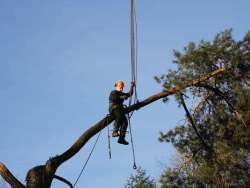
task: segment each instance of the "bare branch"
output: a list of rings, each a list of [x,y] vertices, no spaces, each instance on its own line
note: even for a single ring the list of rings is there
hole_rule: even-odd
[[[199,87],[203,87],[209,90],[214,92],[217,95],[221,97],[222,97],[222,99],[226,102],[229,107],[229,108],[242,123],[246,128],[247,126],[245,122],[242,117],[242,116],[234,107],[225,94],[217,88],[211,86],[207,84],[198,84]]]
[[[72,182],[70,182],[64,178],[56,175],[53,176],[53,177],[58,180],[63,182],[69,186],[70,188],[74,188],[72,184],[70,183]]]
[[[204,148],[211,149],[207,144],[203,138],[198,131],[196,126],[195,125],[195,124],[191,115],[188,110],[186,105],[182,94],[181,93],[180,97],[182,105],[185,111],[190,123],[199,139],[200,139],[201,143],[206,147]]]

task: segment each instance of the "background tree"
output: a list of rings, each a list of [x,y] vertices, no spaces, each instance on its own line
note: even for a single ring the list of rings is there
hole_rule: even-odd
[[[162,84],[164,92],[177,85],[184,85],[195,77],[220,67],[225,67],[225,73],[214,77],[208,81],[183,90],[182,94],[176,93],[175,98],[179,106],[184,108],[187,115],[185,124],[177,125],[174,129],[160,135],[160,141],[171,142],[179,153],[185,157],[185,163],[182,168],[178,170],[167,168],[161,178],[161,183],[162,187],[179,187],[185,185],[197,185],[197,187],[213,186],[218,187],[249,187],[250,183],[250,163],[249,159],[250,153],[250,74],[250,32],[248,32],[242,40],[236,42],[233,38],[231,29],[224,32],[217,34],[212,42],[202,40],[199,44],[190,43],[185,47],[183,52],[174,51],[175,58],[174,62],[177,66],[177,71],[169,70],[168,73],[156,78],[157,81]],[[187,104],[191,106],[191,110],[188,109]]]
[[[127,185],[126,183],[125,188],[156,188],[156,184],[155,180],[148,175],[147,175],[145,170],[144,170],[140,167],[136,170],[136,174],[135,175],[131,175],[127,181]]]

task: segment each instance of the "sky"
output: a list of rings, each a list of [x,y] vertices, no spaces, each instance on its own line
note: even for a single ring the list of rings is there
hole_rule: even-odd
[[[62,153],[73,144],[84,131],[108,114],[108,95],[113,88],[115,80],[122,79],[126,84],[125,91],[129,90],[130,78],[130,45],[129,0],[52,0],[36,1],[0,0],[0,161],[4,163],[20,181],[24,182],[27,171],[34,166],[43,164],[51,157]],[[181,50],[191,41],[212,40],[216,33],[232,28],[235,39],[240,40],[250,28],[250,1],[246,0],[203,0],[137,0],[138,44],[138,80],[137,87],[139,99],[142,100],[162,90],[161,86],[154,81],[153,77],[162,75],[169,69],[174,69],[173,61],[173,49]],[[160,143],[158,139],[160,131],[166,132],[172,128],[185,116],[183,110],[178,108],[174,98],[170,96],[170,101],[165,104],[160,100],[138,111],[133,115],[132,122],[137,166],[142,166],[153,178],[158,179],[165,167],[173,164],[176,154],[171,144]],[[117,144],[115,139],[111,139],[112,159],[108,159],[108,148],[107,129],[102,131],[100,139],[86,168],[76,187],[94,188],[98,187],[123,188],[130,174],[134,174],[131,147]],[[65,177],[73,183],[76,179],[95,141],[94,136],[79,153],[59,167],[56,174]],[[52,188],[66,187],[67,186],[53,180]]]

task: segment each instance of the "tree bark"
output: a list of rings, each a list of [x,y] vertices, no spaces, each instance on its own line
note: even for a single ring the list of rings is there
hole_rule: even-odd
[[[88,141],[91,138],[100,131],[111,123],[115,119],[109,115],[108,115],[85,131],[69,149],[60,155],[51,158],[47,161],[45,165],[37,166],[31,169],[27,174],[27,181],[26,188],[50,188],[53,178],[58,167],[63,163],[75,155]],[[214,76],[223,72],[224,72],[224,68],[220,68],[196,80],[194,80],[184,86],[177,86],[170,89],[168,91],[164,91],[151,96],[142,101],[130,106],[125,109],[125,112],[128,113],[132,111],[137,110],[155,101],[166,97],[170,95],[175,94],[188,87],[193,86],[205,81]]]
[[[0,162],[0,174],[6,182],[8,182],[11,187],[16,188],[25,188],[25,186],[14,177],[14,176],[7,168],[4,164]]]

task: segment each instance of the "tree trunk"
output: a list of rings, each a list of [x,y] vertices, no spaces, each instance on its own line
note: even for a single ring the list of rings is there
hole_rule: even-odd
[[[75,155],[88,141],[91,138],[100,131],[108,125],[114,120],[110,115],[108,115],[102,119],[83,133],[73,145],[66,151],[60,155],[51,158],[47,161],[45,165],[37,166],[29,170],[27,174],[27,179],[26,177],[27,182],[26,187],[29,188],[50,188],[53,178],[58,167],[63,163]],[[175,94],[188,87],[196,85],[220,73],[224,72],[224,68],[220,68],[196,80],[194,80],[182,87],[177,86],[172,88],[167,91],[161,92],[157,94],[151,96],[144,100],[126,108],[125,110],[127,114],[132,111],[137,110],[155,101],[166,97],[170,95]],[[23,188],[23,185],[18,187],[17,184],[12,184],[12,182],[18,182],[12,174],[1,173],[1,167],[0,169],[0,173],[3,177],[12,187],[17,188]]]

